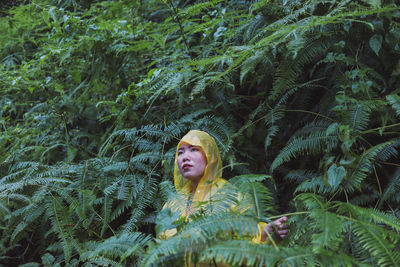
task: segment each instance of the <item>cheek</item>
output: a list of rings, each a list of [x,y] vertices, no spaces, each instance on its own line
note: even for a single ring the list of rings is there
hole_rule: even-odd
[[[182,160],[179,158],[178,157],[176,162],[179,168],[180,168],[181,164],[182,164]]]
[[[202,155],[200,159],[201,165],[205,171],[205,167],[207,166],[207,160],[206,160],[204,155]]]

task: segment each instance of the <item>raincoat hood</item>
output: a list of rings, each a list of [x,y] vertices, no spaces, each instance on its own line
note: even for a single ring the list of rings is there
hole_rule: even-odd
[[[163,210],[170,210],[166,212],[172,212],[169,216],[178,210],[179,216],[185,216],[187,221],[190,214],[195,214],[198,209],[204,207],[206,213],[223,212],[230,210],[242,213],[251,208],[240,193],[237,192],[235,187],[229,186],[228,182],[221,178],[222,174],[222,163],[220,153],[215,141],[208,133],[197,130],[191,130],[182,138],[178,144],[175,157],[174,172],[174,184],[176,189],[179,193],[183,193],[183,198],[175,198],[167,202],[164,206]],[[201,147],[207,160],[207,164],[205,168],[204,173],[199,182],[193,196],[191,205],[189,199],[186,195],[192,193],[192,184],[190,180],[185,178],[179,170],[177,161],[178,155],[178,150],[182,143]],[[260,222],[258,226],[258,233],[253,239],[253,243],[262,243],[261,238],[261,234],[267,223]],[[166,239],[176,234],[178,229],[172,228],[164,231],[158,236],[162,239]],[[232,202],[232,195],[236,201]]]
[[[178,167],[177,159],[178,157],[178,149],[182,143],[186,143],[193,146],[198,146],[202,148],[206,158],[207,162],[204,173],[198,184],[195,193],[193,197],[193,201],[203,201],[206,197],[211,191],[211,187],[218,181],[222,178],[222,163],[219,150],[213,137],[212,137],[207,133],[202,131],[196,130],[191,130],[181,139],[178,145],[175,157],[174,174],[174,181],[175,187],[178,192],[189,193],[192,191],[192,186],[191,182],[182,175]]]

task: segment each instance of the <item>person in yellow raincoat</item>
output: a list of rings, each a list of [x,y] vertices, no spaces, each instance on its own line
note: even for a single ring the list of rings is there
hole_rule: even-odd
[[[182,199],[178,198],[167,202],[164,206],[163,210],[168,208],[175,212],[178,211],[180,217],[184,217],[186,221],[200,209],[207,209],[207,205],[203,204],[208,202],[214,197],[224,195],[220,192],[228,187],[232,187],[227,181],[222,178],[222,163],[219,150],[214,139],[207,132],[196,130],[191,130],[181,139],[178,145],[175,157],[174,174],[174,184],[177,192],[184,196],[187,199]],[[269,224],[262,222],[258,223],[258,233],[253,239],[253,243],[262,243],[268,240],[267,236],[273,236],[278,240],[286,236],[288,232],[288,227],[285,223],[288,217],[283,217]],[[164,230],[157,236],[161,239],[166,239],[176,234],[178,229],[174,228]],[[242,210],[249,209],[248,204],[245,203],[246,208],[241,208]],[[229,206],[231,209],[236,207]]]

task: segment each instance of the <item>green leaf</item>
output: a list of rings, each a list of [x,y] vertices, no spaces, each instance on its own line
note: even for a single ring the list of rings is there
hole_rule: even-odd
[[[338,130],[339,124],[335,122],[336,123],[332,123],[331,126],[330,124],[326,131],[326,136],[328,136],[334,133]]]
[[[45,254],[41,257],[43,265],[46,266],[52,266],[55,264],[53,264],[55,259],[54,256],[48,253]]]
[[[80,83],[81,83],[81,73],[78,71],[72,71],[71,74],[72,77],[75,82]]]
[[[386,96],[387,101],[391,104],[393,108],[396,112],[397,116],[400,117],[400,96],[396,95],[392,94],[394,95],[390,95]]]
[[[344,167],[343,166],[339,166],[339,167],[335,164],[334,164],[330,166],[327,172],[328,177],[328,181],[329,185],[333,187],[337,187],[341,182],[345,176],[346,175],[346,171]]]
[[[367,2],[371,7],[376,8],[380,8],[381,6],[381,0],[364,0],[364,2]]]
[[[381,35],[378,35],[376,34],[372,36],[369,41],[370,48],[374,51],[377,56],[379,56],[379,52],[382,46],[382,42],[383,38]]]
[[[34,262],[30,262],[25,264],[19,265],[21,267],[38,267],[41,265],[38,263]]]

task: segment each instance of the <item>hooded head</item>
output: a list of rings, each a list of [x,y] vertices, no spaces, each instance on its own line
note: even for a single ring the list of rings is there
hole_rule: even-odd
[[[190,180],[185,178],[180,171],[178,165],[178,151],[181,145],[185,143],[191,146],[199,147],[203,150],[207,163],[204,170],[204,173],[199,182],[197,186],[193,201],[202,201],[210,190],[215,181],[221,178],[222,174],[222,163],[220,155],[219,150],[213,137],[212,137],[207,133],[202,131],[196,130],[191,130],[182,138],[178,145],[175,158],[174,175],[174,183],[177,190],[181,192],[188,193],[192,191],[192,184]]]

